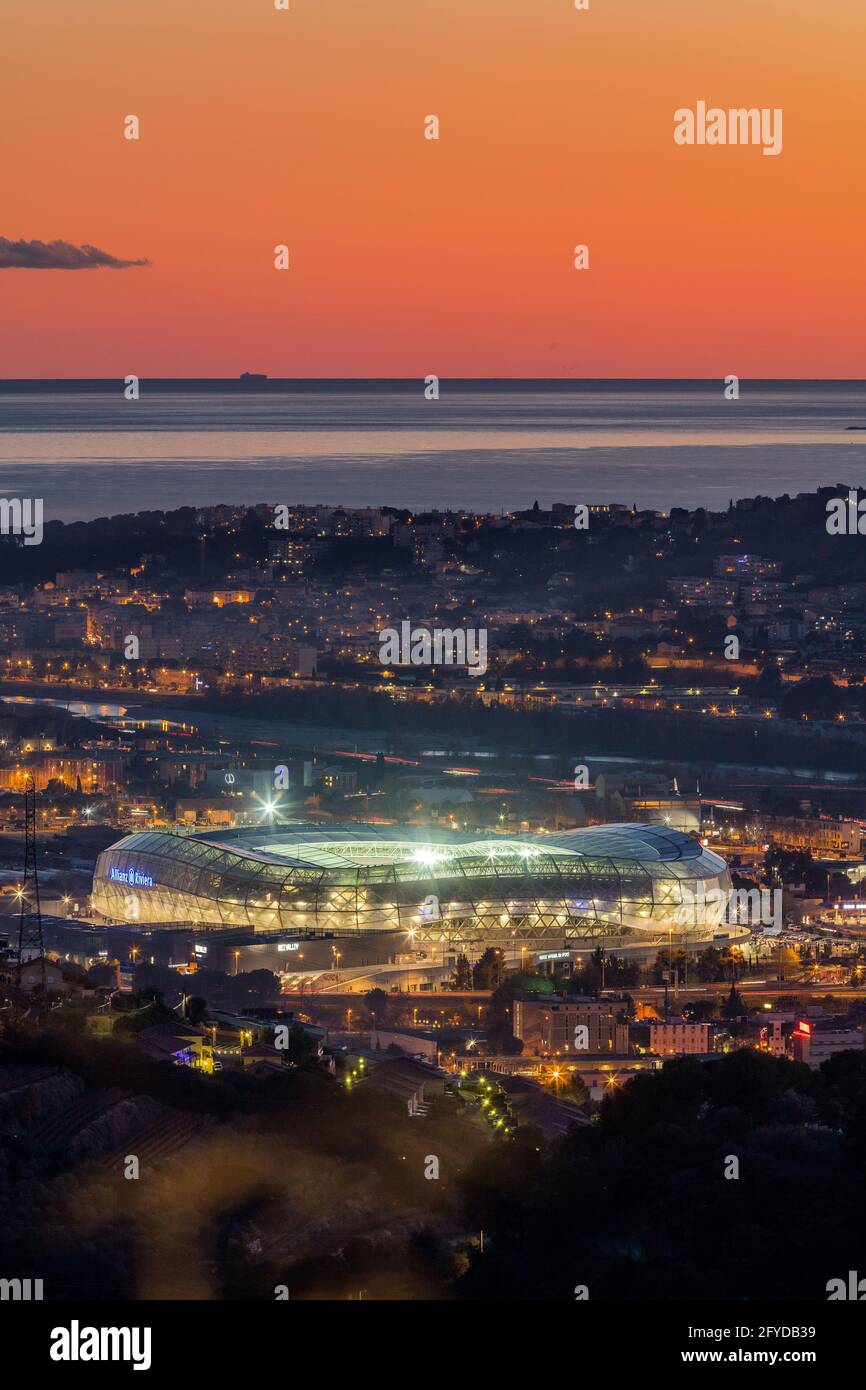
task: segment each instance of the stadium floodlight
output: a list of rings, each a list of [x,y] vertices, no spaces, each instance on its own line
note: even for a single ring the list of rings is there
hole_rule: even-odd
[[[442,862],[448,859],[449,856],[444,852],[429,846],[424,846],[413,852],[412,859],[416,862],[423,864],[430,864]]]

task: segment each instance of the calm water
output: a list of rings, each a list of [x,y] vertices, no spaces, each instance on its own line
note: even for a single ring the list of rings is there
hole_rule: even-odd
[[[813,490],[820,484],[866,485],[866,433],[847,431],[849,425],[866,425],[866,383],[741,384],[740,401],[725,401],[721,383],[625,383],[578,389],[456,389],[443,381],[440,401],[425,401],[422,388],[300,389],[289,392],[192,389],[162,392],[142,381],[140,401],[126,402],[121,384],[99,390],[27,389],[0,383],[0,495],[43,497],[46,520],[83,518],[149,509],[228,502],[380,504],[501,511],[541,502],[615,501],[665,509],[675,505],[721,508],[733,497]]]

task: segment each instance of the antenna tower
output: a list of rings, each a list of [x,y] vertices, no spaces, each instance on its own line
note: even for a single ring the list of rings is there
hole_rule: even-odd
[[[42,997],[44,1001],[46,990],[44,947],[37,864],[36,815],[36,790],[33,775],[28,773],[23,794],[24,803],[25,839],[24,874],[21,888],[16,980],[17,986],[21,988],[22,969],[33,952],[37,952]],[[32,905],[28,900],[28,896],[32,897]]]

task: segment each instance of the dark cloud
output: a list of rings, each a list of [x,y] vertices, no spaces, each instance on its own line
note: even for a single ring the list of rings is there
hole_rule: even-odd
[[[120,259],[91,245],[76,246],[58,239],[48,243],[35,240],[23,240],[13,241],[0,236],[0,269],[12,268],[77,270],[103,267],[117,269],[150,265],[149,260],[128,260]]]

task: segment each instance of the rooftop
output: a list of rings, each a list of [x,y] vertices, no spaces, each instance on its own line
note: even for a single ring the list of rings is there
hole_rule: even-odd
[[[489,836],[428,828],[356,824],[343,826],[293,825],[211,832],[190,837],[187,842],[202,843],[247,857],[311,868],[352,867],[388,863],[415,863],[426,867],[461,859],[521,858],[529,865],[535,857],[547,855],[663,862],[696,859],[703,853],[700,843],[681,832],[652,824],[620,824],[541,835]]]

